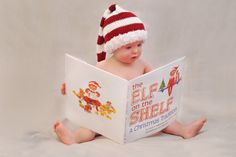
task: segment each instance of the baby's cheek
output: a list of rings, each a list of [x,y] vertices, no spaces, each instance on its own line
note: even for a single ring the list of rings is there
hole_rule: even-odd
[[[131,59],[131,56],[127,56],[129,55],[125,56],[124,55],[123,60],[128,61]]]
[[[122,57],[127,60],[128,59],[131,57],[129,55],[126,55]]]

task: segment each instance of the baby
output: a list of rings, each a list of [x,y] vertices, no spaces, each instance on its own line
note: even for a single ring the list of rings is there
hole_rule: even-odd
[[[98,52],[97,54],[98,60],[97,67],[114,74],[119,76],[125,79],[130,80],[136,77],[144,74],[152,70],[151,65],[144,60],[141,55],[142,53],[142,45],[146,38],[147,34],[144,25],[140,19],[135,15],[131,12],[127,11],[123,9],[117,5],[113,4],[105,11],[100,24],[98,40],[97,41]],[[90,141],[94,139],[97,134],[91,130],[84,128],[80,128],[75,131],[72,131],[67,128],[60,122],[56,122],[54,126],[54,130],[58,137],[63,143],[68,145],[76,143],[80,143]],[[180,136],[186,139],[196,136],[206,122],[206,118],[201,118],[187,125],[184,125],[177,121],[172,122],[169,126],[165,128],[162,132],[173,135]],[[111,53],[112,55],[110,58],[106,59],[106,53]],[[62,87],[62,94],[65,94],[65,83]]]

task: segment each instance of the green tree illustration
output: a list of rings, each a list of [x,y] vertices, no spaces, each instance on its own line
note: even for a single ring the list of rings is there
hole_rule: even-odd
[[[166,86],[163,78],[161,84],[161,85],[159,89],[159,90],[163,92],[165,90]]]

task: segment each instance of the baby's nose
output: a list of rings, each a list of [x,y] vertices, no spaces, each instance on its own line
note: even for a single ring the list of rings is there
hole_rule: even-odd
[[[133,53],[137,53],[138,52],[138,48],[133,48]]]

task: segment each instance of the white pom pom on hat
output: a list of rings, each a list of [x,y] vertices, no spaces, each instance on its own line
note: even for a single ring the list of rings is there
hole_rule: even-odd
[[[107,9],[106,9],[101,20],[99,29],[99,33],[97,41],[97,61],[99,62],[106,59],[106,53],[111,53],[117,49],[123,46],[133,42],[140,41],[144,41],[147,37],[147,31],[146,31],[143,23],[136,15],[129,11],[125,10],[119,6],[115,4],[113,4]]]

